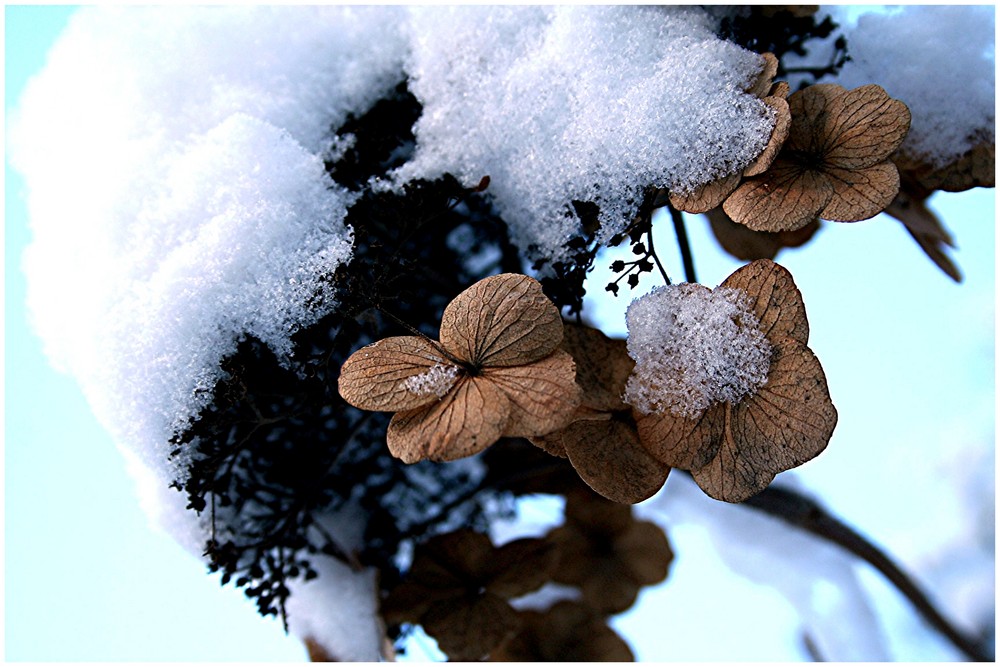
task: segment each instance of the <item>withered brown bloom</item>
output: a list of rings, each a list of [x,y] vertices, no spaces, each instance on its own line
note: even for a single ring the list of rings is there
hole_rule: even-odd
[[[481,280],[458,295],[443,311],[439,342],[417,336],[400,336],[384,339],[354,352],[343,364],[338,384],[341,397],[360,409],[396,412],[388,426],[387,443],[392,455],[408,463],[424,460],[447,461],[475,455],[504,436],[531,437],[550,432],[567,424],[580,400],[571,356],[558,348],[563,335],[563,324],[557,308],[543,293],[537,280],[518,274],[502,274]]]
[[[771,83],[778,70],[778,59],[771,53],[763,53],[764,67],[754,82],[745,91],[756,96],[775,114],[775,124],[768,143],[757,157],[743,169],[708,183],[689,193],[670,193],[669,199],[672,206],[679,210],[691,213],[703,213],[721,206],[724,201],[739,185],[743,178],[757,175],[766,171],[775,159],[789,135],[791,120],[789,105],[786,100],[789,90],[788,84],[784,82]]]
[[[553,529],[545,538],[557,546],[559,558],[553,577],[556,582],[578,587],[586,604],[603,613],[614,614],[626,610],[634,603],[641,588],[665,580],[674,555],[663,530],[654,524],[633,519],[631,506],[612,502],[589,493],[567,495],[564,525]]]
[[[576,361],[576,380],[582,391],[581,402],[569,425],[548,435],[531,438],[532,442],[553,455],[568,458],[580,476],[592,489],[615,502],[634,503],[647,499],[662,487],[670,469],[648,454],[640,442],[631,409],[622,399],[625,385],[634,364],[627,351],[625,341],[612,339],[595,329],[581,325],[565,324],[563,347]]]
[[[878,85],[867,85],[849,91],[836,84],[816,84],[790,95],[791,126],[788,137],[776,159],[765,172],[744,181],[724,202],[724,210],[733,220],[754,230],[778,232],[801,228],[817,217],[842,222],[858,221],[872,217],[887,207],[899,190],[899,175],[889,157],[902,143],[909,129],[910,114],[905,104],[892,98]]]
[[[750,312],[758,322],[758,328],[772,348],[765,383],[749,395],[735,402],[724,401],[713,403],[694,416],[681,416],[668,409],[636,416],[641,441],[651,454],[665,464],[690,471],[698,484],[710,497],[730,502],[740,502],[766,488],[776,474],[802,464],[818,455],[828,444],[837,421],[837,413],[830,398],[825,375],[819,362],[807,346],[809,330],[801,294],[787,270],[768,260],[757,260],[737,270],[721,284],[719,288],[735,288],[748,295]]]
[[[441,650],[454,660],[479,660],[520,629],[522,620],[506,600],[534,591],[548,581],[555,566],[557,557],[553,546],[541,539],[520,539],[496,548],[486,536],[468,529],[433,537],[416,548],[413,563],[406,580],[394,589],[382,604],[382,615],[389,625],[405,622],[419,623],[429,635],[436,639]]]
[[[521,612],[522,630],[491,653],[490,660],[500,662],[630,662],[636,659],[624,640],[608,626],[603,616],[586,605],[571,601],[559,601],[543,612],[530,610]]]

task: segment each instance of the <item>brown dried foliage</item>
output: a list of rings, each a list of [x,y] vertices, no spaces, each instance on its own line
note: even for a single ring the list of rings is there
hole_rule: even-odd
[[[744,181],[724,202],[724,210],[733,220],[754,230],[776,232],[799,229],[817,218],[846,222],[870,218],[886,208],[899,190],[899,175],[889,157],[901,144],[909,129],[910,113],[903,103],[889,97],[881,87],[874,85],[863,86],[849,91],[836,84],[817,84],[796,92],[788,100],[792,120],[788,137],[776,159],[765,172]]]
[[[837,413],[831,400],[822,367],[807,345],[809,330],[801,295],[786,269],[768,260],[757,260],[734,272],[720,286],[740,289],[750,297],[751,309],[773,350],[766,382],[753,394],[735,404],[724,402],[712,405],[696,418],[679,417],[668,411],[636,417],[641,442],[654,457],[669,466],[690,470],[696,482],[711,497],[729,502],[740,502],[763,490],[779,472],[795,467],[817,456],[828,444],[837,421]]]
[[[788,96],[788,86],[785,82],[771,83],[778,70],[778,59],[771,53],[763,53],[764,66],[754,83],[745,91],[760,98],[765,105],[772,109],[775,115],[775,124],[768,143],[759,156],[742,170],[710,182],[689,193],[671,193],[669,199],[672,206],[679,210],[691,213],[704,213],[721,206],[726,199],[740,184],[744,178],[757,175],[765,171],[772,163],[787,139],[792,124],[788,102],[784,99]]]
[[[591,494],[572,494],[567,497],[564,525],[551,531],[546,539],[557,546],[558,564],[553,576],[554,581],[578,587],[586,604],[603,614],[615,614],[627,609],[634,603],[640,588],[663,581],[667,576],[674,555],[662,529],[652,523],[634,520],[630,506],[609,501]]]
[[[751,261],[758,259],[774,259],[781,249],[800,247],[813,238],[821,226],[818,218],[797,230],[778,232],[769,232],[755,231],[745,226],[735,223],[720,206],[706,213],[713,234],[723,250],[740,260]]]
[[[636,425],[630,408],[621,398],[634,362],[628,355],[625,341],[610,339],[598,330],[578,325],[566,324],[563,346],[576,362],[576,381],[581,389],[582,400],[571,422],[563,428],[544,436],[531,438],[532,442],[551,454],[567,458],[580,476],[594,491],[615,502],[632,504],[647,499],[662,487],[670,469],[648,454],[639,441]]]
[[[522,630],[491,653],[490,660],[501,662],[605,662],[630,662],[636,659],[625,641],[608,626],[603,616],[585,604],[561,600],[545,611],[521,611]]]
[[[479,660],[520,629],[522,620],[506,600],[534,591],[549,580],[557,561],[557,555],[552,545],[537,539],[520,539],[496,548],[486,536],[468,529],[462,529],[448,534],[435,536],[417,547],[408,578],[391,592],[382,605],[382,614],[388,624],[407,622],[419,623],[429,635],[436,639],[441,650],[454,660]]]
[[[444,310],[438,342],[416,336],[400,336],[382,340],[355,352],[342,365],[338,386],[341,396],[349,403],[361,409],[395,412],[387,431],[387,443],[392,455],[408,463],[424,460],[447,461],[474,455],[504,436],[526,437],[545,434],[566,425],[580,401],[571,355],[557,348],[564,332],[558,309],[545,297],[537,280],[518,274],[503,274],[481,280],[457,296]],[[428,378],[428,390],[415,389],[423,378]]]

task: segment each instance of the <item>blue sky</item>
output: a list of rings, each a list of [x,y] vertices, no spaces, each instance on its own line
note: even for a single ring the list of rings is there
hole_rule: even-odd
[[[802,468],[798,478],[821,494],[838,513],[917,569],[956,533],[967,514],[947,460],[989,450],[994,438],[994,320],[995,210],[993,189],[936,197],[933,205],[959,242],[955,257],[967,279],[954,285],[927,260],[898,223],[885,217],[852,225],[828,224],[811,245],[778,256],[795,276],[805,298],[812,331],[810,344],[825,367],[841,420],[827,453]],[[20,258],[29,236],[20,178],[7,167],[5,177],[5,657],[9,660],[301,661],[305,654],[297,639],[283,636],[279,623],[261,619],[238,591],[205,574],[203,565],[146,521],[114,443],[93,417],[74,380],[51,369],[26,319]],[[66,22],[71,7],[5,7],[6,65],[5,110],[9,111],[29,77],[43,65],[45,51]],[[714,287],[739,264],[720,253],[700,218],[689,223],[700,281]],[[740,597],[733,614],[770,604],[775,619],[792,620],[771,592],[733,580]],[[767,661],[767,645],[790,640],[787,629],[760,627],[747,640],[745,656]],[[919,627],[889,595],[885,607],[902,635]],[[601,308],[602,319],[612,333],[628,300],[621,299]],[[657,244],[669,266],[679,266],[668,225]],[[931,647],[908,658],[949,659]],[[654,642],[656,624],[630,623]],[[798,655],[787,647],[783,660]],[[689,554],[699,547],[692,537]]]

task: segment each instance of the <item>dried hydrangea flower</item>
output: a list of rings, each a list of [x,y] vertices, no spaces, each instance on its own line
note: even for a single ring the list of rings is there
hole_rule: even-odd
[[[552,546],[543,540],[526,538],[513,541],[498,548],[484,535],[467,528],[435,537],[417,546],[412,566],[405,581],[393,589],[381,606],[382,615],[388,624],[407,622],[419,623],[429,635],[436,639],[441,650],[453,660],[479,660],[520,629],[521,623],[517,613],[506,601],[536,590],[548,581],[556,564],[557,556]]]
[[[607,623],[604,617],[587,605],[565,600],[556,603],[544,612],[530,610],[519,612],[523,621],[521,631],[490,653],[490,662],[631,662],[636,659],[627,644]]]
[[[630,355],[640,355],[626,397],[639,411],[637,423],[641,441],[648,451],[666,465],[691,471],[696,482],[711,498],[738,503],[766,488],[776,474],[814,458],[826,447],[838,420],[821,365],[807,346],[809,329],[800,293],[786,269],[768,260],[756,260],[733,273],[716,289],[728,295],[725,300],[710,301],[701,285],[680,293],[688,308],[712,310],[700,318],[691,315],[678,327],[673,349],[659,342],[664,334],[649,322],[639,321],[629,306]],[[719,338],[719,318],[731,318],[732,325]],[[660,321],[672,322],[671,313],[660,313]],[[657,317],[655,309],[647,309],[646,318]],[[733,290],[746,297],[732,301]],[[764,366],[759,355],[766,351]],[[739,306],[731,309],[726,300]]]
[[[764,173],[746,180],[723,203],[724,211],[735,221],[758,231],[784,231],[798,229],[816,218],[847,222],[869,219],[887,207],[899,189],[899,175],[889,157],[902,143],[909,129],[910,114],[905,104],[892,98],[878,85],[867,85],[848,91],[836,84],[817,84],[794,93],[788,100],[791,112],[791,125],[788,137],[776,159]]]
[[[774,113],[775,123],[768,143],[759,156],[741,170],[710,182],[695,189],[689,193],[670,193],[670,203],[676,209],[691,213],[703,213],[719,207],[739,185],[743,178],[757,175],[766,171],[775,159],[789,135],[791,120],[789,105],[786,99],[789,89],[786,82],[771,83],[778,70],[778,59],[771,53],[763,53],[764,67],[754,82],[745,91],[756,96]]]
[[[576,380],[582,391],[581,405],[577,409],[571,422],[563,428],[544,436],[530,438],[531,442],[553,455],[567,458],[580,476],[594,491],[615,502],[631,504],[647,499],[663,486],[670,469],[650,455],[640,443],[631,408],[621,399],[634,363],[627,353],[625,341],[610,339],[597,329],[573,324],[565,324],[563,347],[576,361]]]
[[[631,607],[642,587],[661,582],[666,578],[674,555],[663,530],[654,524],[635,520],[630,506],[612,502],[588,493],[567,495],[564,525],[553,529],[545,538],[557,546],[559,557],[553,576],[553,581],[579,587],[584,603],[605,614],[619,613]]]
[[[408,463],[424,460],[447,461],[474,455],[504,436],[529,437],[548,433],[565,425],[580,401],[572,357],[558,348],[564,328],[557,308],[543,293],[537,280],[518,274],[502,274],[481,280],[457,296],[443,311],[439,343],[416,336],[389,337],[356,351],[342,365],[338,386],[342,398],[360,409],[396,412],[388,426],[387,443],[392,455]]]

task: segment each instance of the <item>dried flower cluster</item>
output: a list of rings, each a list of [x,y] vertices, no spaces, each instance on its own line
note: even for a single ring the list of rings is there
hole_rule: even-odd
[[[444,311],[440,344],[418,337],[395,337],[367,346],[350,357],[343,366],[339,386],[344,398],[361,409],[397,410],[386,436],[391,453],[404,461],[449,460],[478,453],[505,435],[524,436],[552,455],[568,458],[583,480],[601,495],[618,502],[633,503],[646,499],[662,487],[672,466],[690,471],[708,495],[736,503],[764,489],[776,474],[813,458],[827,445],[837,420],[822,368],[808,347],[808,325],[800,294],[787,270],[767,260],[758,260],[735,272],[714,292],[698,285],[675,285],[673,308],[701,308],[706,296],[720,295],[722,323],[709,320],[696,323],[694,343],[723,351],[722,361],[709,363],[700,348],[679,349],[668,339],[653,354],[666,358],[651,372],[646,361],[637,369],[625,344],[584,326],[564,325],[533,279],[511,273],[484,279],[458,296]],[[746,365],[747,357],[762,356],[750,370],[739,371],[726,358]],[[726,348],[731,336],[747,338],[738,347]],[[703,389],[714,381],[716,389]]]
[[[382,604],[382,614],[388,624],[419,624],[452,660],[530,660],[629,661],[634,658],[626,643],[607,625],[607,617],[632,607],[641,588],[665,580],[674,555],[663,531],[652,523],[635,521],[629,506],[607,501],[583,488],[568,492],[564,524],[542,538],[523,538],[496,548],[486,536],[466,528],[433,537],[417,546],[412,565],[404,581],[394,588]],[[517,610],[509,602],[539,588],[550,581],[579,589],[578,600],[560,600],[541,612],[533,609]]]

